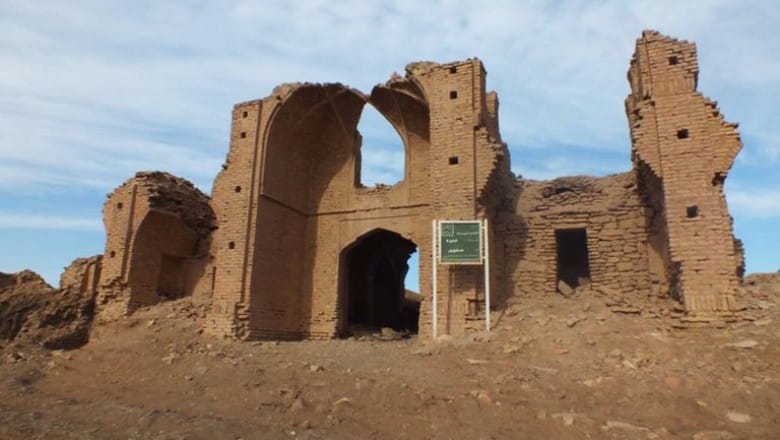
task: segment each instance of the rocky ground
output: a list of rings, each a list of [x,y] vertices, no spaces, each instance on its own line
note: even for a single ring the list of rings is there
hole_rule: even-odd
[[[213,338],[198,333],[207,309],[206,301],[187,299],[164,303],[93,330],[88,344],[77,350],[49,350],[22,342],[0,342],[0,439],[62,438],[133,439],[394,439],[398,438],[551,439],[780,439],[780,279],[776,275],[748,278],[742,298],[746,308],[734,317],[694,318],[683,316],[672,303],[639,307],[644,301],[619,301],[602,291],[577,292],[573,297],[528,298],[495,317],[497,328],[491,333],[477,333],[465,340],[444,339],[434,342],[371,336],[355,340],[245,343]]]

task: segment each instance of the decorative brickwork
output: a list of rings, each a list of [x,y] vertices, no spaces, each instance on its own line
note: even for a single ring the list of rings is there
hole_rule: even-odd
[[[509,152],[499,133],[498,96],[485,88],[486,71],[478,59],[446,64],[420,62],[407,65],[405,77],[396,75],[367,94],[340,84],[285,84],[263,99],[237,104],[233,110],[229,153],[208,199],[185,181],[163,173],[141,173],[113,192],[103,209],[108,237],[97,299],[103,316],[129,313],[137,306],[156,302],[159,297],[204,293],[213,297],[207,332],[246,339],[333,338],[362,326],[396,326],[430,337],[432,318],[431,220],[488,219],[490,226],[491,290],[496,310],[530,295],[575,294],[591,286],[630,298],[670,295],[683,301],[688,311],[731,310],[743,265],[741,244],[733,238],[722,186],[727,172],[741,145],[734,125],[725,122],[714,104],[696,92],[697,64],[694,46],[647,31],[639,41],[629,72],[631,93],[625,103],[632,135],[633,171],[605,177],[566,177],[544,182],[519,179],[511,173]],[[484,328],[484,280],[481,266],[441,266],[437,273],[439,332],[457,335]],[[362,137],[356,128],[365,105],[372,105],[395,127],[405,147],[405,173],[402,182],[365,188],[360,182]],[[403,289],[408,257],[416,248],[419,252],[420,298]]]

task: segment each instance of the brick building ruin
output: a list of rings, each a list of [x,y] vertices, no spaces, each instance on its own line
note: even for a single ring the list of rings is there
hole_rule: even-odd
[[[741,245],[735,240],[723,190],[724,179],[742,145],[735,124],[726,122],[714,103],[697,92],[698,65],[694,45],[645,30],[638,42],[627,74],[631,91],[624,103],[631,133],[632,170],[605,177],[564,177],[550,181],[519,180],[511,171],[509,152],[499,133],[498,96],[485,88],[486,71],[478,59],[442,64],[424,62],[408,64],[404,78],[396,75],[367,94],[340,84],[285,84],[263,99],[237,104],[233,109],[229,153],[209,198],[186,181],[164,173],[140,173],[110,194],[103,211],[108,238],[97,290],[98,317],[111,318],[167,298],[198,294],[213,298],[206,332],[246,339],[331,338],[347,334],[352,326],[405,328],[430,338],[432,319],[432,219],[487,219],[490,225],[490,279],[494,307],[499,310],[530,295],[552,295],[590,285],[628,298],[668,295],[680,301],[690,313],[733,311],[742,265]],[[439,266],[438,271],[438,330],[456,336],[484,326],[484,280],[481,266]],[[404,180],[392,186],[363,187],[360,180],[362,138],[356,127],[366,104],[378,110],[398,132],[406,150]],[[411,301],[404,288],[409,254],[419,250],[420,302]]]

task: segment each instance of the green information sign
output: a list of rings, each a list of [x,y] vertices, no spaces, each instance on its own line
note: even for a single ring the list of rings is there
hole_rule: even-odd
[[[482,264],[482,242],[481,221],[441,221],[439,224],[439,253],[440,263],[445,264]]]

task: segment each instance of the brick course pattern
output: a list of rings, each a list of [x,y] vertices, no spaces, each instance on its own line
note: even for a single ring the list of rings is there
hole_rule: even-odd
[[[672,295],[682,300],[689,311],[735,310],[735,294],[741,274],[741,247],[736,243],[723,189],[725,178],[736,156],[742,147],[736,124],[726,122],[715,103],[697,92],[698,65],[695,44],[670,38],[653,31],[645,31],[638,41],[628,74],[632,92],[625,101],[631,134],[633,160],[642,187],[650,200],[649,221],[652,225],[651,250],[660,261],[665,272],[656,275],[667,282]]]
[[[153,305],[163,298],[172,298],[191,295],[197,292],[211,294],[208,276],[210,236],[213,229],[214,216],[207,197],[186,180],[161,172],[139,172],[109,195],[103,209],[103,217],[107,233],[106,246],[97,289],[96,307],[99,318],[105,320],[128,314],[143,305]]]
[[[511,172],[509,152],[499,133],[498,96],[485,88],[486,71],[479,59],[443,64],[421,62],[409,64],[403,77],[395,75],[366,94],[341,84],[281,84],[267,98],[238,104],[233,108],[229,154],[208,198],[187,182],[164,173],[140,173],[111,194],[104,208],[107,242],[98,285],[99,316],[111,318],[171,296],[202,294],[213,297],[206,332],[245,339],[332,338],[347,334],[358,313],[380,322],[414,311],[421,336],[430,337],[432,322],[432,219],[489,220],[491,294],[496,310],[530,295],[570,294],[581,286],[595,286],[630,297],[672,295],[693,312],[733,310],[742,263],[742,245],[734,239],[722,184],[741,145],[734,125],[725,122],[714,104],[696,92],[697,64],[694,45],[646,31],[640,39],[629,70],[631,93],[625,102],[632,140],[633,170],[601,178],[578,176],[545,181],[520,180]],[[438,272],[438,330],[456,336],[484,327],[484,280],[481,266],[440,266]],[[362,138],[356,127],[365,105],[373,105],[397,131],[406,149],[404,180],[393,185],[363,186],[360,178]],[[412,307],[400,283],[409,268],[404,261],[415,245],[419,253],[420,301]],[[391,301],[376,296],[376,291],[386,291]],[[359,313],[356,304],[367,304]]]

